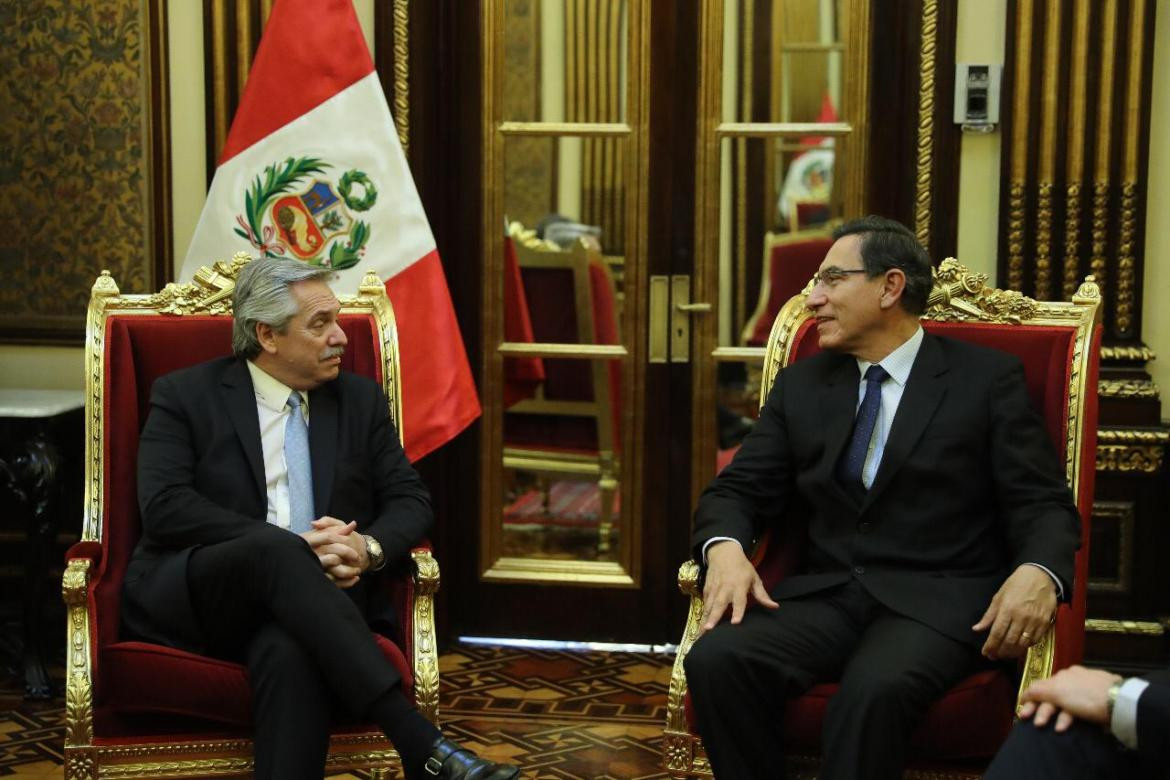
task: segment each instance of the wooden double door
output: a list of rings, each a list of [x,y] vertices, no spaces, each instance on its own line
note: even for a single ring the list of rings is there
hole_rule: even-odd
[[[659,644],[678,642],[687,607],[675,584],[678,567],[689,555],[690,524],[697,496],[741,438],[754,413],[763,348],[744,331],[751,320],[775,315],[767,305],[769,243],[824,230],[828,220],[867,211],[873,170],[903,157],[870,158],[869,106],[883,96],[871,94],[868,41],[883,23],[865,0],[748,0],[663,3],[634,0],[485,0],[475,13],[463,3],[410,4],[409,158],[435,232],[485,410],[473,428],[419,465],[434,494],[439,522],[435,542],[443,573],[439,615],[441,634]],[[883,211],[912,223],[913,189],[898,197],[882,192]],[[378,47],[382,70],[393,66]],[[912,115],[901,128],[912,136]]]

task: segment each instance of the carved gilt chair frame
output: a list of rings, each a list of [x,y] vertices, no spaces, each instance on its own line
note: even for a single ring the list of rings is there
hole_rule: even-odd
[[[106,563],[101,558],[106,502],[107,455],[104,451],[108,421],[103,406],[109,369],[106,351],[107,322],[112,316],[148,317],[231,314],[231,295],[237,274],[250,259],[245,253],[200,269],[190,284],[168,284],[159,294],[122,294],[113,278],[104,270],[94,285],[88,310],[85,351],[87,428],[83,538],[70,553],[62,585],[67,611],[65,714],[65,775],[69,780],[140,777],[202,777],[251,775],[254,749],[250,738],[152,738],[139,741],[107,740],[95,732],[95,677],[98,653],[94,587]],[[412,671],[417,709],[438,726],[439,675],[433,600],[439,585],[439,568],[428,547],[412,550],[411,652],[404,651]],[[363,277],[356,295],[340,295],[341,315],[370,316],[381,353],[383,389],[400,436],[402,429],[402,405],[397,333],[394,314],[382,281],[371,271]],[[364,769],[388,779],[400,764],[397,752],[379,731],[356,731],[331,735],[326,770]]]
[[[1084,426],[1087,399],[1096,389],[1087,385],[1091,375],[1094,337],[1101,319],[1101,294],[1092,277],[1087,277],[1069,302],[1040,302],[1013,291],[1003,291],[987,285],[986,274],[972,273],[952,257],[933,270],[935,279],[923,321],[1065,327],[1074,329],[1065,441],[1058,453],[1064,458],[1068,482],[1079,502],[1084,466],[1083,450],[1087,436],[1096,436]],[[670,678],[663,756],[664,767],[673,778],[712,777],[710,765],[699,737],[689,730],[685,711],[687,690],[683,661],[699,634],[704,602],[699,584],[700,568],[694,560],[683,562],[678,573],[678,589],[691,600],[688,616]],[[778,371],[792,359],[798,332],[812,314],[804,304],[813,287],[811,280],[801,293],[788,300],[775,318],[765,353],[760,403],[764,405]],[[1056,630],[1054,626],[1029,650],[1023,662],[1017,697],[1034,682],[1052,675],[1057,660]],[[949,777],[978,779],[971,773],[910,769],[905,777],[920,780]],[[815,772],[816,756],[790,756],[792,769]],[[1087,554],[1083,544],[1079,556]],[[1084,583],[1078,585],[1083,595]]]

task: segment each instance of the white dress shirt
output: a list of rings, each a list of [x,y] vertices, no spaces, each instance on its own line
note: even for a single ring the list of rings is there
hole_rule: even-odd
[[[873,435],[870,441],[862,471],[862,481],[867,489],[871,487],[876,475],[887,440],[907,382],[922,343],[924,331],[920,326],[910,338],[879,362],[889,375],[889,379],[881,384],[881,401]],[[858,399],[854,414],[862,403],[866,389],[865,373],[873,363],[858,358],[857,362],[860,373]]]
[[[1110,729],[1114,735],[1125,747],[1136,750],[1138,746],[1137,727],[1137,706],[1139,698],[1149,684],[1147,680],[1136,678],[1128,678],[1123,683],[1120,689],[1114,707],[1110,724]]]
[[[292,411],[287,402],[291,389],[258,367],[250,359],[247,364],[255,392],[261,437],[267,501],[267,522],[287,530],[290,523],[290,508],[287,469],[284,453],[285,431],[288,415]],[[302,398],[301,409],[307,424],[309,420],[309,404],[307,392],[299,391]]]

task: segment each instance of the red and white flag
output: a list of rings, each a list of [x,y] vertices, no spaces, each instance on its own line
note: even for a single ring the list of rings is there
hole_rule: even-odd
[[[273,8],[180,275],[188,281],[199,267],[241,251],[289,257],[337,270],[335,285],[341,291],[355,290],[363,273],[373,268],[384,280],[397,317],[402,365],[403,433],[407,455],[415,461],[453,438],[480,414],[480,407],[436,245],[400,145],[390,111],[350,0],[278,0]]]

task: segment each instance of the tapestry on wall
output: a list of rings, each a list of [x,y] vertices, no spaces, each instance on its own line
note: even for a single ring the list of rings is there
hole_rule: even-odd
[[[154,213],[162,208],[152,195],[150,127],[161,127],[151,120],[150,55],[151,19],[161,12],[160,0],[44,0],[34,3],[0,2],[0,102],[6,107],[0,116],[0,265],[6,282],[0,286],[0,339],[16,341],[43,340],[80,341],[90,290],[101,269],[108,269],[124,293],[157,289],[156,269],[170,264],[156,251]]]

